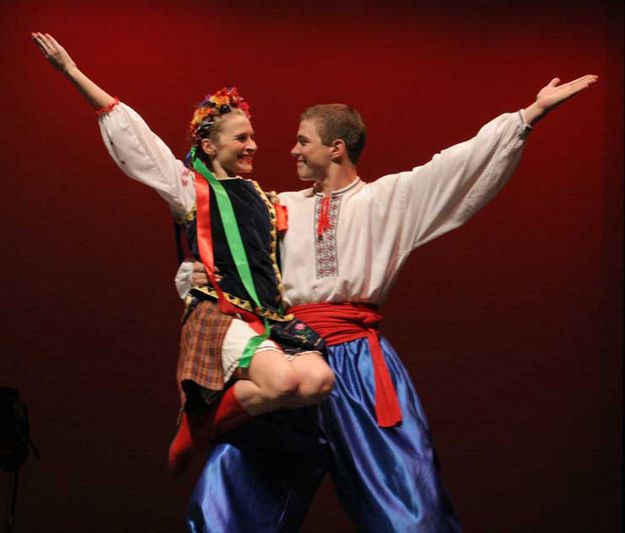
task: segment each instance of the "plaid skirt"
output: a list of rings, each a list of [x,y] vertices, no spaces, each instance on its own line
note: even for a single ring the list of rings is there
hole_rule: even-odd
[[[181,395],[181,402],[186,411],[192,412],[203,408],[207,404],[213,403],[223,392],[230,382],[224,371],[223,358],[224,340],[233,320],[239,320],[230,315],[222,313],[216,301],[202,298],[195,298],[184,313],[180,344],[180,349],[177,367],[177,381]],[[295,356],[313,351],[325,353],[325,343],[313,330],[295,318],[289,322],[270,322],[271,333],[270,338],[286,355]]]

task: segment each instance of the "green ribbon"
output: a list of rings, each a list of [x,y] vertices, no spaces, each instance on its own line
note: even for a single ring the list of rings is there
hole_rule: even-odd
[[[214,190],[219,215],[223,226],[228,246],[234,260],[237,271],[244,287],[258,308],[262,307],[257,293],[236,217],[231,201],[224,187],[200,159],[196,155],[196,148],[194,147],[191,152],[194,169],[207,180],[208,184]],[[268,337],[270,332],[267,320],[263,318],[264,332],[251,338],[247,344],[240,359],[239,366],[245,368],[249,367],[252,358],[259,345]]]

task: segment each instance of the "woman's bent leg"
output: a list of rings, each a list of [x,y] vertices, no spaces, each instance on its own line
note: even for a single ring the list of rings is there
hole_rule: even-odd
[[[256,353],[248,370],[239,369],[238,376],[243,379],[235,383],[235,393],[243,408],[254,416],[282,408],[291,409],[319,403],[329,395],[334,384],[334,374],[321,355],[317,351],[296,356],[291,360],[287,360],[284,353],[271,350]]]
[[[333,372],[320,353],[314,352],[300,355],[293,359],[292,364],[298,379],[299,383],[298,395],[301,405],[310,405],[319,403],[328,397],[334,385],[335,377]]]
[[[295,403],[299,388],[299,381],[291,363],[286,358],[282,351],[265,349],[254,354],[249,367],[237,369],[236,375],[239,379],[234,386],[234,393],[242,408],[253,416],[290,406]]]

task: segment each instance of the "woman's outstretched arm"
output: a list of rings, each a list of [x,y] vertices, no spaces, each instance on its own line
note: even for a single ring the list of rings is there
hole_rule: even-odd
[[[105,108],[112,105],[116,100],[92,81],[78,69],[75,63],[65,49],[49,34],[36,32],[31,34],[34,41],[50,64],[65,75],[84,97],[92,108],[97,109]]]
[[[131,178],[152,187],[169,204],[176,217],[183,217],[192,210],[195,203],[195,192],[192,173],[173,154],[163,141],[154,133],[134,110],[118,101],[102,89],[81,72],[65,49],[49,34],[33,33],[32,38],[51,65],[65,75],[85,98],[91,107],[98,111],[98,120],[103,140],[107,150],[119,168]]]

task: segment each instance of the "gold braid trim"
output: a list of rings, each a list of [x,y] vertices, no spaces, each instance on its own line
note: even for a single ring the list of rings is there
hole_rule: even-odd
[[[182,217],[181,217],[174,215],[174,219],[177,224],[184,226],[196,219],[197,213],[197,207],[194,205],[193,209],[187,213],[187,214]]]
[[[271,259],[278,286],[278,290],[282,301],[283,297],[283,287],[280,269],[277,260],[278,235],[277,228],[277,221],[275,209],[272,203],[257,182],[253,180],[249,180],[254,186],[258,193],[265,203],[269,213],[271,225],[271,236],[272,240],[271,245]]]
[[[295,319],[293,314],[282,315],[274,311],[260,307],[254,308],[251,302],[232,295],[226,292],[223,292],[224,297],[235,306],[263,317],[274,321],[283,322],[287,322]],[[207,286],[203,286],[201,287],[193,287],[185,303],[189,305],[192,295],[198,292],[216,299],[218,299],[217,293],[213,287]]]

